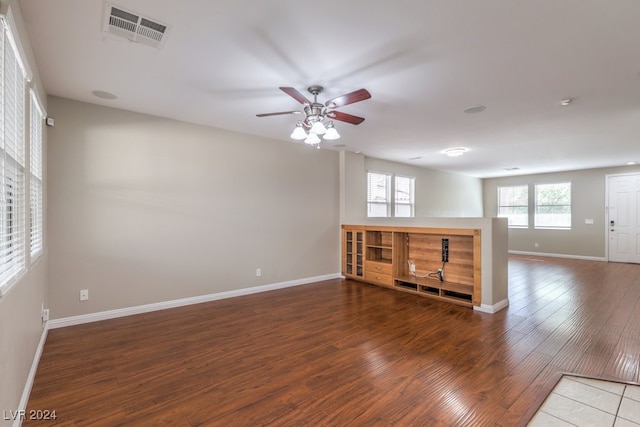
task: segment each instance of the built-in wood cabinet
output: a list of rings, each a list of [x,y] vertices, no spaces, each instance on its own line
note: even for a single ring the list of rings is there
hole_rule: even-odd
[[[376,230],[366,230],[365,235],[365,280],[369,282],[390,287],[393,283],[392,267],[393,263],[393,232]]]
[[[343,227],[342,234],[343,249],[342,252],[342,274],[346,277],[354,279],[364,279],[365,275],[364,260],[364,229],[356,227],[348,228]]]
[[[480,305],[481,291],[480,230],[474,229],[362,226],[343,226],[343,276],[373,284],[468,306]],[[359,239],[363,239],[362,246],[364,252],[358,252]],[[364,265],[359,265],[358,261],[364,254]],[[363,275],[360,270],[363,266]]]

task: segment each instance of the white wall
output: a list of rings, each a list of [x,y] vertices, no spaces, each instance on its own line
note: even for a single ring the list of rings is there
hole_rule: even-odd
[[[533,224],[533,208],[534,196],[531,192],[534,184],[572,182],[572,225],[570,230],[560,230],[536,229],[531,226],[526,229],[509,228],[509,251],[530,252],[593,259],[604,259],[607,234],[605,224],[605,191],[607,174],[634,172],[640,171],[640,166],[627,166],[625,167],[589,169],[583,170],[507,177],[487,179],[483,180],[484,196],[484,212],[486,216],[497,216],[497,186],[530,185],[529,203],[530,224]],[[585,219],[592,219],[594,224],[585,224]]]
[[[44,251],[42,256],[32,262],[27,258],[27,271],[0,301],[0,411],[18,410],[20,400],[42,332],[41,307],[47,304],[47,240],[45,223],[44,230]],[[46,108],[46,96],[43,90],[36,62],[27,35],[18,0],[8,0],[1,3],[3,13],[9,8],[16,26],[14,35],[19,38],[27,61],[33,73],[31,87],[35,90]],[[0,425],[11,425],[13,420],[5,420],[3,416],[0,420]],[[43,198],[45,199],[44,212],[46,221],[46,190]],[[45,165],[44,181],[46,186],[46,167]],[[46,154],[46,132],[44,149]]]
[[[49,113],[57,120],[49,135],[49,236],[50,256],[49,289],[52,318],[60,318],[325,275],[339,273],[339,164],[337,151],[312,149],[304,144],[276,141],[58,98],[49,97]],[[79,302],[80,289],[89,289],[89,301]],[[262,268],[262,277],[256,277],[256,268]]]
[[[358,224],[366,220],[366,175],[368,171],[396,174],[415,177],[415,217],[420,218],[451,217],[483,217],[482,183],[480,179],[457,174],[416,167],[409,165],[369,157],[359,154],[343,152],[341,158],[342,193],[344,201],[341,217],[342,224]]]

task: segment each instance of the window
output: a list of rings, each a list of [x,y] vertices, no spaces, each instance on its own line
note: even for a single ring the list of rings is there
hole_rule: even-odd
[[[528,210],[528,185],[516,186],[498,187],[498,217],[504,217],[508,218],[508,226],[511,228],[528,228],[529,221]]]
[[[393,211],[393,216],[398,217],[414,217],[414,192],[415,178],[411,177],[397,176],[390,174],[372,172],[368,172],[367,179],[368,190],[367,191],[367,217],[390,217]],[[395,195],[392,200],[391,194]]]
[[[43,129],[44,113],[36,96],[35,92],[31,91],[30,102],[30,228],[30,243],[31,257],[32,261],[38,257],[42,252],[43,244],[43,171],[42,167],[43,135]]]
[[[395,176],[395,217],[414,217],[414,194],[415,178],[400,176]]]
[[[0,37],[0,154],[0,295],[4,294],[8,288],[25,269],[25,137],[24,104],[26,79],[24,70],[8,26],[4,19],[0,19],[1,30]]]
[[[391,192],[391,175],[371,172],[368,173],[367,217],[389,217],[391,210],[391,200],[390,196]]]
[[[539,184],[535,186],[535,216],[534,223],[536,228],[546,228],[567,229],[571,229],[571,183]]]

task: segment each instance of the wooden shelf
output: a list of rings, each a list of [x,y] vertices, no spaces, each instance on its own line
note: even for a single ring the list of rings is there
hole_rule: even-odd
[[[389,231],[371,230],[366,230],[365,234],[366,256],[366,261],[382,262],[391,264],[393,261],[393,232]]]
[[[429,296],[435,296],[452,299],[456,301],[460,301],[471,304],[473,297],[473,286],[447,281],[441,281],[436,278],[423,278],[412,276],[401,276],[394,278],[394,286],[406,289],[414,289],[416,292],[425,294]]]

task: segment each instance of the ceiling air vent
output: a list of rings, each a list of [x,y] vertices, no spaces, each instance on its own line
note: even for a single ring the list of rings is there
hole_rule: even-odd
[[[109,3],[105,3],[105,18],[103,24],[103,31],[126,39],[130,41],[147,45],[156,48],[161,48],[164,44],[170,28],[168,25],[156,21],[116,6]]]

